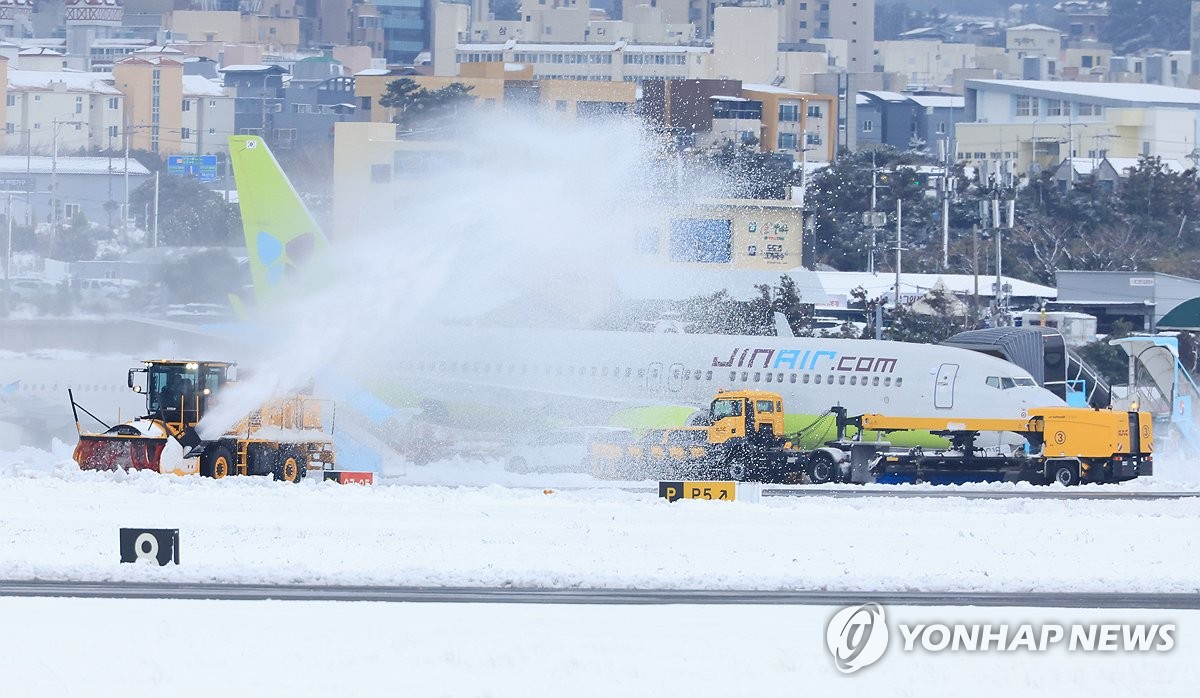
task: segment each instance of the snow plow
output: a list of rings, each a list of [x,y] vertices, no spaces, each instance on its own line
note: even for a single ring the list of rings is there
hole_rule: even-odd
[[[203,438],[196,427],[216,407],[223,393],[235,382],[235,363],[212,361],[147,360],[144,367],[129,369],[127,383],[131,390],[147,395],[146,415],[127,423],[119,424],[99,433],[80,433],[73,457],[82,470],[145,470],[219,478],[235,475],[272,475],[277,481],[298,482],[312,469],[331,470],[334,466],[332,405],[301,392],[274,398],[258,406],[216,437]],[[77,426],[80,410],[95,418],[70,395]],[[134,382],[137,373],[145,374],[144,382]]]

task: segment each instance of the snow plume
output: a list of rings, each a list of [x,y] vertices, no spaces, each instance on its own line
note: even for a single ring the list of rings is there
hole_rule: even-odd
[[[477,123],[464,124],[455,140],[445,145],[414,141],[417,147],[429,147],[419,175],[398,171],[392,190],[372,197],[354,211],[355,221],[336,221],[330,246],[299,285],[305,290],[265,310],[254,344],[260,351],[252,378],[222,397],[222,408],[207,417],[201,435],[222,429],[272,394],[302,386],[326,367],[368,376],[405,357],[406,348],[421,340],[417,327],[444,322],[584,327],[606,310],[616,291],[610,272],[627,259],[639,231],[659,231],[680,204],[673,192],[677,183],[674,159],[660,157],[659,144],[631,119],[565,124],[533,117],[489,115]]]

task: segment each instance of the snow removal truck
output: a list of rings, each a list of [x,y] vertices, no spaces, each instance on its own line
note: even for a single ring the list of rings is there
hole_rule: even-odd
[[[331,403],[298,392],[271,399],[237,420],[230,428],[214,438],[202,438],[196,426],[213,410],[236,378],[234,363],[216,361],[146,360],[143,368],[130,368],[126,382],[131,390],[147,395],[146,416],[111,427],[101,433],[80,433],[73,457],[82,470],[133,469],[221,478],[233,475],[272,475],[276,480],[299,482],[310,469],[331,470],[334,463]],[[70,396],[77,426],[80,410],[96,418]],[[144,382],[135,381],[135,374],[144,374]],[[324,417],[328,417],[330,430],[324,429]]]

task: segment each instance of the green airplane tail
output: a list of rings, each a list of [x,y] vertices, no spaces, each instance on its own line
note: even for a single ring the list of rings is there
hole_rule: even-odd
[[[264,141],[259,136],[238,135],[229,137],[230,159],[237,188],[245,238],[257,304],[261,307],[283,294],[287,279],[294,276],[327,245],[327,241],[313,217]],[[241,302],[234,299],[235,308]]]

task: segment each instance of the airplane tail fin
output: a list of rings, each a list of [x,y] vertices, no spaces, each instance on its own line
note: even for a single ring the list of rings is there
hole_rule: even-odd
[[[294,274],[327,245],[327,241],[313,217],[264,141],[259,136],[238,135],[229,137],[230,159],[238,192],[240,208],[256,300],[260,306],[282,292],[285,280]]]

